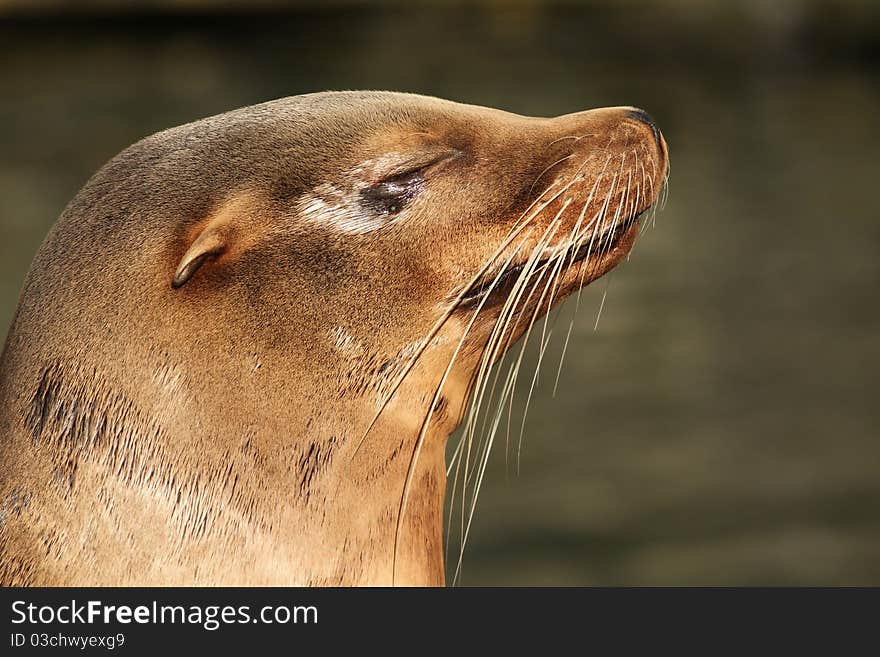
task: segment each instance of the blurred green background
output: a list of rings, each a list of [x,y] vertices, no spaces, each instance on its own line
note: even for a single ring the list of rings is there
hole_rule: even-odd
[[[467,585],[880,584],[880,413],[878,409],[880,222],[876,194],[880,186],[880,2],[803,0],[427,3],[113,2],[0,1],[0,335],[5,335],[28,264],[51,223],[88,177],[111,156],[147,133],[266,99],[325,89],[373,88],[413,91],[535,115],[553,115],[601,105],[634,104],[653,113],[668,139],[672,165],[669,205],[638,243],[632,260],[584,292],[558,392],[552,397],[553,377],[573,304],[565,304],[528,419],[518,475],[515,452],[506,464],[503,440],[489,467],[465,556],[461,583]],[[593,329],[602,293],[608,291],[598,330]]]

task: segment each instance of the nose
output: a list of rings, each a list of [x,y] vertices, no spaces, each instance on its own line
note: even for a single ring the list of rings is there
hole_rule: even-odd
[[[661,152],[665,152],[665,145],[659,129],[658,129],[654,120],[645,110],[638,108],[633,108],[628,111],[628,116],[644,124],[650,128],[653,134],[656,143]]]

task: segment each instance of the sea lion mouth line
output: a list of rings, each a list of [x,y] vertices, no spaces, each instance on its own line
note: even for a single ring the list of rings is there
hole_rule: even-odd
[[[612,228],[607,229],[595,238],[591,236],[571,246],[541,258],[534,264],[533,271],[539,271],[555,262],[560,258],[565,258],[568,262],[563,268],[567,270],[581,264],[589,255],[600,256],[612,251],[627,231],[645,215],[652,205],[620,222]],[[477,304],[490,305],[489,300],[483,301],[485,297],[496,297],[501,300],[509,293],[510,289],[527,265],[528,259],[507,268],[499,275],[497,271],[487,273],[473,284],[461,298],[456,306],[456,310],[468,310]]]

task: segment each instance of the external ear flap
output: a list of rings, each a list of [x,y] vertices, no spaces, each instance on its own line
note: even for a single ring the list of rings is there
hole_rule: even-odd
[[[171,282],[172,288],[176,289],[186,284],[201,267],[221,256],[233,258],[251,246],[265,235],[267,214],[264,206],[253,195],[239,194],[227,199],[209,215],[189,237],[192,241],[179,262]]]
[[[206,262],[217,257],[226,250],[227,232],[222,224],[218,226],[216,222],[211,222],[199,235],[181,259],[171,283],[172,288],[176,289],[184,285],[196,272]]]

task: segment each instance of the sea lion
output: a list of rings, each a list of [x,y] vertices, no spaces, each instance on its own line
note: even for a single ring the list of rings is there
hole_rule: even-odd
[[[648,115],[631,107],[596,109],[553,118],[533,118],[416,95],[380,92],[330,92],[287,98],[230,112],[158,133],[124,150],[93,176],[64,211],[34,258],[0,363],[0,583],[7,585],[441,585],[445,583],[442,542],[446,443],[472,393],[486,394],[486,369],[554,305],[616,265],[629,252],[639,228],[637,218],[655,203],[667,171],[667,147]]]

